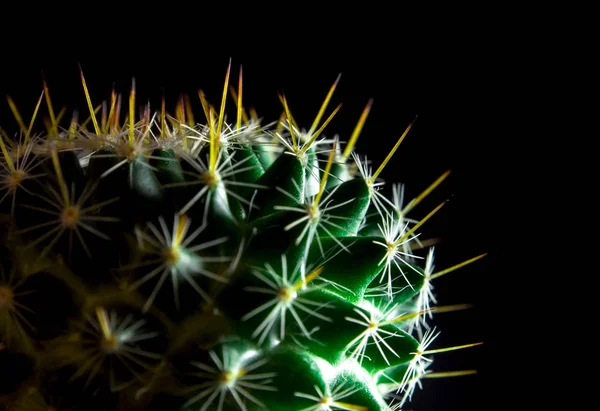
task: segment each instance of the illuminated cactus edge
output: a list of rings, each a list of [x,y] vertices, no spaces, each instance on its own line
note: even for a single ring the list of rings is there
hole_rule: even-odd
[[[3,129],[0,138],[0,402],[9,410],[258,410],[399,410],[409,401],[421,378],[474,373],[470,370],[447,373],[429,371],[433,354],[473,346],[431,348],[439,332],[428,325],[433,313],[463,309],[467,305],[437,306],[431,280],[479,259],[485,254],[440,271],[433,270],[434,241],[418,239],[418,229],[442,207],[444,202],[417,221],[411,211],[450,174],[446,172],[410,202],[403,204],[403,185],[393,185],[391,199],[382,194],[379,176],[413,125],[409,124],[377,169],[352,151],[372,105],[368,102],[347,144],[322,133],[339,108],[325,116],[338,76],[308,131],[297,126],[284,95],[280,96],[284,111],[279,120],[266,126],[242,105],[242,73],[235,88],[230,85],[230,63],[219,107],[213,107],[199,91],[206,125],[195,122],[188,98],[182,98],[171,115],[163,105],[155,112],[136,105],[134,84],[126,102],[115,92],[102,105],[94,106],[82,72],[81,79],[90,115],[81,122],[76,111],[70,120],[53,109],[47,85],[27,122],[9,97],[8,102],[21,131],[11,138]],[[45,134],[33,134],[33,126],[42,105],[47,107]],[[225,107],[228,93],[236,106],[235,122],[227,122]]]

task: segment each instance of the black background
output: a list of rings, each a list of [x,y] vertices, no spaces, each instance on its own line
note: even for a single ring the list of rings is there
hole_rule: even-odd
[[[445,32],[436,32],[434,41],[414,41],[428,36],[423,28],[410,38],[392,28],[384,33],[362,25],[313,40],[303,39],[301,30],[294,30],[294,43],[279,42],[280,29],[259,37],[249,29],[233,40],[224,32],[211,35],[198,28],[198,32],[149,34],[141,29],[136,36],[110,36],[95,27],[75,30],[63,27],[59,30],[5,37],[0,77],[0,95],[11,95],[25,117],[32,111],[42,89],[42,71],[47,81],[55,107],[87,109],[77,66],[81,63],[94,103],[109,98],[112,85],[125,95],[135,76],[139,103],[149,100],[158,109],[163,88],[171,108],[181,92],[189,93],[196,107],[196,120],[203,116],[195,93],[201,87],[213,103],[218,103],[229,57],[233,59],[232,79],[236,79],[240,63],[244,68],[244,105],[254,107],[266,122],[276,119],[282,110],[276,94],[283,91],[298,122],[308,128],[329,88],[339,73],[343,75],[330,107],[343,103],[341,110],[325,131],[327,135],[339,134],[346,141],[369,97],[375,101],[355,151],[366,154],[377,167],[411,120],[418,116],[413,128],[381,176],[385,181],[406,183],[408,198],[418,194],[446,170],[452,170],[451,176],[414,211],[413,218],[422,217],[443,200],[450,199],[447,205],[423,227],[424,237],[439,237],[436,265],[440,270],[487,251],[487,258],[435,281],[439,304],[472,303],[472,310],[437,315],[434,320],[441,333],[433,348],[483,341],[484,345],[467,350],[435,355],[434,372],[476,368],[479,375],[426,381],[407,408],[419,411],[494,410],[507,385],[505,356],[509,348],[502,342],[510,318],[505,319],[506,280],[501,268],[504,254],[508,252],[500,240],[510,228],[505,214],[511,194],[505,179],[512,162],[506,158],[511,141],[506,132],[510,114],[503,105],[510,87],[506,74],[510,68],[488,41],[469,36],[445,36]],[[9,132],[18,130],[6,103],[0,102],[0,125]]]

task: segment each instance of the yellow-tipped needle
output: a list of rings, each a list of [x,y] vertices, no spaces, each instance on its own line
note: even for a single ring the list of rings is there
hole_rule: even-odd
[[[238,82],[237,107],[236,126],[236,130],[239,130],[241,128],[242,118],[243,107],[242,104],[243,82],[242,77],[243,79],[242,66],[240,65],[239,77]]]
[[[275,134],[279,134],[279,136],[282,132],[284,127],[284,122],[286,118],[286,111],[284,110],[281,114],[278,120],[275,130]]]
[[[80,128],[82,129],[86,127],[87,125],[94,117],[90,116],[88,116],[85,121],[81,123]],[[93,110],[94,114],[98,112],[101,108],[101,105],[99,105]]]
[[[320,201],[325,188],[326,184],[332,165],[336,150],[337,145],[337,141],[334,141],[333,146],[330,152],[326,166],[325,170],[321,179],[319,190],[316,195],[314,202],[314,207],[318,207]]]
[[[108,132],[110,127],[113,122],[113,117],[115,114],[115,110],[117,98],[116,90],[115,90],[113,86],[111,93],[110,107],[108,115],[107,123],[104,132],[106,133]]]
[[[336,107],[336,108],[327,119],[319,129],[319,130],[312,135],[309,141],[305,144],[304,144],[302,149],[299,153],[304,153],[311,147],[313,143],[337,113],[341,108],[342,104],[341,104]]]
[[[173,243],[172,247],[175,248],[179,247],[182,241],[185,234],[186,228],[187,226],[188,218],[186,214],[181,214],[183,215],[179,215],[178,222],[176,230],[176,233],[173,239]]]
[[[488,255],[486,254],[488,253],[484,253],[480,255],[453,266],[444,270],[435,273],[430,275],[429,278],[431,280],[442,276],[458,269],[479,260],[480,259]]]
[[[75,137],[75,131],[77,127],[78,117],[78,111],[74,110],[72,118],[69,128],[68,133],[68,139],[74,139]]]
[[[461,370],[461,371],[439,372],[435,372],[424,374],[420,377],[423,378],[447,378],[478,374],[477,373],[477,370]]]
[[[24,123],[22,118],[14,102],[10,96],[6,96],[7,100],[14,117],[18,124],[21,130],[24,134],[27,134],[27,128]]]
[[[224,120],[224,115],[226,103],[227,94],[229,82],[231,67],[231,58],[230,60],[227,69],[223,90],[221,104],[219,114],[217,129],[217,141],[220,137]],[[218,151],[218,146],[217,149]]]
[[[129,102],[129,145],[130,149],[133,149],[135,140],[134,133],[134,129],[135,107],[135,79],[132,79],[132,85],[130,93]]]
[[[324,269],[324,267],[322,266],[315,269],[310,273],[307,275],[305,279],[300,280],[296,283],[293,286],[294,291],[297,291],[308,284],[315,279],[321,274]]]
[[[84,76],[81,66],[80,67],[80,74],[83,87],[91,117],[96,134],[100,135],[100,129],[95,115],[95,111],[91,101],[89,93]]]
[[[440,306],[418,311],[413,313],[406,314],[395,318],[391,320],[381,323],[382,325],[387,324],[402,322],[407,320],[413,318],[429,313],[438,313],[453,312],[472,308],[472,305],[468,304],[455,304],[457,305]]]
[[[188,126],[193,128],[195,125],[195,121],[190,100],[188,93],[184,94],[185,112],[186,117]]]
[[[32,117],[30,124],[25,135],[24,142],[24,144],[27,144],[30,135],[33,127],[34,122],[37,116],[38,111],[42,101],[44,95],[44,91],[42,91],[35,108]]]
[[[13,173],[15,172],[15,167],[11,157],[6,148],[2,135],[0,135],[0,149],[6,161],[10,171]]]
[[[312,135],[317,128],[320,121],[325,111],[337,86],[341,77],[341,72],[337,77],[334,83],[331,87],[325,99],[322,104],[318,113],[314,120],[310,129],[308,132],[308,135]]]
[[[365,406],[356,405],[347,403],[346,402],[334,401],[332,404],[337,407],[341,409],[353,411],[369,411],[369,408]]]
[[[249,121],[248,115],[242,104],[241,109],[242,122],[248,125]],[[233,99],[233,100],[237,102],[239,97],[234,87],[230,86],[229,91]]]
[[[115,113],[113,126],[115,130],[119,128],[120,119],[121,105],[122,95],[118,93],[117,97]]]
[[[104,133],[107,128],[108,124],[107,120],[108,118],[107,108],[107,104],[106,101],[103,101],[101,105],[101,113],[100,126]]]
[[[112,336],[112,334],[109,323],[108,315],[106,311],[103,307],[97,307],[96,310],[96,315],[102,334],[105,339],[110,339]]]
[[[379,167],[371,177],[368,182],[371,186],[383,170],[394,154],[412,127],[416,119],[410,123],[396,143],[392,149]]]
[[[210,151],[209,155],[210,165],[209,170],[211,175],[213,175],[216,169],[217,159],[217,154],[218,152],[217,147],[218,141],[214,126],[214,110],[212,106],[209,106],[209,123],[210,145]]]
[[[161,132],[160,136],[164,141],[165,135],[165,123],[166,109],[166,105],[164,91],[163,89],[163,93],[161,103],[160,125]]]
[[[342,155],[342,159],[345,161],[350,155],[353,149],[365,123],[373,103],[373,99],[370,99],[365,107],[357,124],[348,142]]]
[[[58,137],[58,133],[57,122],[52,105],[48,88],[46,81],[44,79],[43,84],[43,86],[49,113],[51,123],[51,127],[52,133],[54,137]]]
[[[433,210],[424,218],[412,228],[408,231],[402,236],[394,243],[394,246],[397,246],[407,239],[411,235],[417,230],[440,209],[444,206],[446,202],[444,201]]]
[[[483,344],[483,342],[478,342],[476,343],[468,344],[457,346],[443,348],[430,350],[423,351],[422,354],[433,354],[452,351],[457,350],[469,348]]]
[[[210,124],[209,108],[209,104],[203,91],[204,90],[198,90],[198,94],[202,105],[203,111],[205,115],[206,121]]]
[[[293,130],[293,119],[291,115],[290,111],[285,95],[281,94],[280,97],[284,106],[285,111],[287,120],[289,126],[291,139],[292,141],[292,146],[296,152],[297,150],[298,152],[298,147],[295,134]]]
[[[450,169],[443,174],[418,196],[409,202],[405,208],[401,212],[402,214],[406,214],[422,201],[425,198],[439,185],[446,179],[451,172]]]
[[[59,161],[57,151],[54,147],[51,151],[51,155],[52,161],[56,174],[59,185],[63,199],[64,203],[64,207],[67,208],[70,206],[70,201],[69,194]]]
[[[177,120],[180,124],[180,131],[181,129],[181,124],[184,124],[186,120],[185,119],[185,113],[183,95],[180,95],[179,99],[176,105],[175,114],[175,116]]]

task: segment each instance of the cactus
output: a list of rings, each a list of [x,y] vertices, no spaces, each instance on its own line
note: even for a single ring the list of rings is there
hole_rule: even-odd
[[[335,81],[309,129],[298,126],[285,96],[280,94],[283,110],[280,120],[264,126],[254,112],[243,109],[241,69],[236,88],[230,85],[231,62],[217,108],[199,91],[205,123],[195,123],[188,99],[181,99],[171,115],[163,104],[157,112],[137,105],[135,83],[126,102],[115,92],[97,108],[81,72],[82,87],[88,104],[89,117],[80,122],[76,111],[70,121],[54,110],[46,84],[31,118],[26,120],[9,97],[8,102],[20,129],[12,138],[2,129],[0,165],[0,362],[0,400],[11,410],[74,409],[167,409],[193,411],[218,410],[398,410],[408,402],[422,378],[437,376],[429,368],[435,353],[474,346],[479,343],[443,348],[430,348],[439,333],[430,323],[433,314],[463,309],[466,305],[436,306],[433,279],[480,259],[484,254],[443,270],[434,270],[434,242],[419,237],[419,230],[445,203],[416,220],[413,211],[450,173],[444,173],[418,196],[404,205],[402,184],[392,185],[392,196],[385,196],[380,174],[412,127],[409,123],[383,162],[375,167],[353,150],[372,105],[369,101],[347,143],[325,136],[324,129],[340,108],[325,116],[339,78]],[[33,130],[42,105],[47,106],[46,131],[38,135]],[[231,122],[225,114],[228,93],[236,108]]]

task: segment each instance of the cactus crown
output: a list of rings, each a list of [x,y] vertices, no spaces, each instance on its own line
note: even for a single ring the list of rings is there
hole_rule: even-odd
[[[241,69],[237,87],[230,86],[230,63],[218,107],[199,92],[205,123],[196,123],[186,97],[168,114],[164,102],[158,112],[137,105],[134,83],[126,101],[116,92],[96,107],[82,72],[81,79],[90,114],[82,121],[75,112],[71,120],[53,109],[47,86],[27,122],[10,98],[8,102],[21,131],[14,136],[0,135],[0,203],[2,243],[0,247],[0,354],[27,371],[22,375],[3,375],[11,388],[0,394],[11,410],[64,409],[147,409],[218,410],[398,410],[409,400],[421,379],[437,375],[429,370],[433,354],[471,346],[431,348],[439,333],[428,325],[433,313],[460,310],[467,305],[437,306],[432,282],[438,277],[479,259],[482,255],[438,272],[433,268],[434,242],[419,238],[419,229],[443,206],[444,202],[417,221],[412,210],[450,175],[446,172],[406,205],[402,185],[394,185],[391,199],[383,195],[380,174],[412,127],[410,123],[377,169],[353,150],[371,108],[370,100],[347,143],[325,136],[324,130],[340,107],[326,114],[339,77],[331,88],[309,129],[298,126],[285,96],[280,96],[284,111],[278,122],[265,126],[253,111],[243,109]],[[33,126],[45,99],[47,110],[46,133],[34,135]],[[226,115],[226,100],[230,92],[236,108],[232,121]]]

